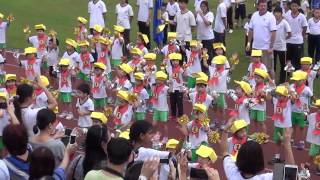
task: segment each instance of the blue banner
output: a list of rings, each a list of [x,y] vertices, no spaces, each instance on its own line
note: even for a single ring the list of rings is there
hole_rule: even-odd
[[[158,32],[158,26],[162,24],[161,21],[161,14],[162,0],[155,0],[154,4],[153,19],[153,40],[157,43],[158,47],[162,41],[164,37],[164,36],[163,32]]]
[[[311,7],[313,9],[319,9],[320,7],[320,0],[312,0]]]

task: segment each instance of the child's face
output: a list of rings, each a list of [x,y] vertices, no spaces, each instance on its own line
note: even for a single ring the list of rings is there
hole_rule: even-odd
[[[26,54],[27,59],[31,59],[35,57],[35,54]]]
[[[216,68],[219,69],[223,68],[224,66],[224,64],[216,64]]]
[[[205,118],[206,114],[202,112],[197,110],[193,110],[193,114],[195,118],[201,120]]]
[[[301,69],[304,70],[309,70],[310,69],[310,65],[308,64],[301,64]]]
[[[285,100],[286,98],[287,97],[282,95],[278,93],[277,94],[277,98],[280,100]]]
[[[290,5],[292,12],[298,12],[299,6],[299,5],[295,3],[291,3],[291,7]]]
[[[171,60],[173,66],[178,66],[179,64],[179,60]]]
[[[81,53],[86,53],[88,51],[88,47],[86,46],[82,46],[80,47]]]
[[[69,51],[74,49],[74,47],[70,45],[67,44],[66,47],[67,50]]]
[[[122,77],[126,75],[126,73],[122,70],[120,68],[116,68],[118,69],[117,72],[118,76]]]
[[[252,62],[255,63],[256,63],[260,62],[260,58],[262,57],[253,57],[255,56],[251,57]]]
[[[36,31],[38,36],[40,36],[44,35],[44,30],[38,30]]]
[[[314,18],[319,19],[320,17],[320,9],[314,9],[313,13],[314,17]]]
[[[204,5],[203,2],[200,6],[202,12],[206,12],[208,10],[206,5]]]
[[[262,83],[264,81],[263,77],[262,77],[258,75],[253,76],[255,77],[255,82],[258,83]]]
[[[136,42],[136,44],[143,44],[143,41],[141,37],[139,36],[138,35]]]
[[[146,60],[146,64],[151,65],[155,64],[154,63],[154,61],[153,60],[145,59]]]
[[[185,10],[187,8],[187,4],[184,2],[179,2],[179,7],[181,10]]]
[[[63,71],[67,71],[68,70],[68,66],[61,66],[61,70]]]
[[[167,148],[166,151],[168,151],[172,153],[173,154],[175,154],[176,150],[172,148]]]
[[[53,42],[51,41],[50,40],[48,46],[50,49],[55,48],[53,46]]]
[[[83,99],[87,97],[88,95],[85,93],[79,90],[77,90],[77,97],[81,99]]]
[[[94,125],[102,125],[102,122],[100,120],[96,119],[92,119],[93,126]]]
[[[85,25],[79,21],[79,27],[83,27]]]
[[[140,55],[136,54],[132,54],[133,59],[139,59],[140,57]]]
[[[164,84],[164,80],[156,79],[156,84],[160,85]]]
[[[237,86],[236,91],[237,96],[239,96],[239,97],[244,95],[245,94],[240,86]]]
[[[247,135],[246,130],[247,129],[244,128],[240,129],[240,130],[236,132],[236,136],[240,139],[245,138]]]
[[[288,3],[287,2],[283,2],[283,8],[287,10],[289,7],[288,8]]]
[[[208,158],[204,158],[199,156],[198,159],[198,163],[202,166],[206,166],[210,164],[211,160]]]
[[[6,101],[7,100],[1,97],[0,99],[0,103],[5,103]]]
[[[206,86],[207,85],[203,84],[200,83],[196,85],[198,93],[199,91],[200,93],[205,92],[206,88]]]
[[[135,84],[137,85],[141,85],[142,83],[142,81],[137,79],[135,79]]]
[[[195,46],[191,46],[191,50],[193,51],[197,51],[197,47]]]
[[[144,144],[151,145],[152,143],[152,139],[154,135],[152,132],[152,130],[150,130],[148,131],[142,135],[142,139],[141,139],[143,143]]]
[[[276,19],[278,20],[282,18],[282,13],[280,12],[275,12],[273,13]]]
[[[16,81],[14,80],[10,80],[6,81],[6,83],[7,86],[12,86],[16,85]]]
[[[221,48],[217,48],[216,50],[215,48],[215,53],[218,55],[223,55],[223,50]]]
[[[103,50],[107,49],[108,46],[106,44],[102,44],[101,42],[101,49]]]
[[[99,35],[100,33],[98,31],[94,30],[93,31],[93,35]]]
[[[304,80],[297,80],[299,81],[295,81],[295,84],[299,85],[299,86],[303,84],[304,82]]]
[[[99,68],[94,68],[94,73],[97,75],[101,75],[103,72],[103,70]]]

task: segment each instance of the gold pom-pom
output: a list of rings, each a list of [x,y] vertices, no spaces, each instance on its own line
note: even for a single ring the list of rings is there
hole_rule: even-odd
[[[208,126],[210,122],[210,119],[209,118],[205,118],[201,120],[201,124],[204,126]]]
[[[268,135],[262,132],[258,132],[257,134],[256,132],[254,139],[257,143],[261,144],[265,144],[266,143],[268,139]]]
[[[230,59],[230,64],[233,65],[237,65],[239,62],[239,57],[237,53],[233,53]]]
[[[187,125],[189,121],[189,117],[186,115],[184,115],[179,118],[178,119],[178,123],[181,125]]]
[[[104,112],[107,117],[110,116],[113,112],[113,111],[112,107],[105,107],[104,110]]]
[[[314,159],[314,163],[315,165],[320,166],[320,155],[317,155]]]
[[[54,98],[58,98],[59,94],[60,93],[56,90],[52,91],[51,92],[51,93]]]
[[[218,131],[214,131],[210,130],[208,133],[208,139],[209,143],[216,143],[220,141],[220,135]]]
[[[31,81],[26,78],[24,78],[20,80],[20,83],[23,84],[31,84]]]
[[[74,34],[77,35],[80,33],[80,28],[79,27],[75,27],[74,30]]]
[[[134,102],[138,101],[138,94],[136,93],[130,93],[129,96],[129,102],[134,103]]]
[[[48,34],[48,35],[52,37],[56,37],[57,33],[55,30],[51,29]]]
[[[9,14],[8,18],[7,16],[7,21],[11,22],[10,23],[14,21],[15,19],[13,15],[11,14]]]
[[[31,31],[29,25],[27,25],[23,28],[23,32],[26,34],[31,34]]]

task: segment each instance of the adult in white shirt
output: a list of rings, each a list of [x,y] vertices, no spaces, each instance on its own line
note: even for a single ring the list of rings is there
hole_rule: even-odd
[[[312,57],[317,63],[320,59],[320,9],[313,9],[313,17],[308,20],[309,31],[308,38],[308,53],[309,57]]]
[[[291,28],[292,32],[292,36],[288,39],[287,40],[287,49],[286,60],[290,62],[294,66],[296,70],[300,69],[300,60],[302,56],[303,58],[303,49],[304,49],[303,45],[304,41],[304,37],[305,37],[308,25],[307,21],[304,15],[299,12],[299,10],[300,0],[292,0],[290,5],[291,9],[291,14],[287,16],[286,17],[286,21],[287,20]]]
[[[88,4],[88,12],[90,16],[89,25],[89,27],[92,35],[93,31],[94,24],[95,25],[99,25],[103,27],[105,27],[105,16],[107,11],[105,3],[101,0],[90,0]]]
[[[201,10],[200,3],[201,5],[202,1],[208,1],[206,0],[194,0],[194,4],[195,12],[197,12]]]
[[[284,18],[285,18],[291,14],[290,6],[290,2],[287,0],[283,0],[281,1],[282,3],[282,7],[280,3],[280,6],[283,10],[283,14]]]
[[[248,141],[241,146],[238,152],[237,158],[235,162],[229,154],[227,149],[228,145],[228,129],[231,127],[233,119],[230,119],[224,127],[222,128],[220,148],[222,153],[223,159],[223,165],[225,174],[228,180],[243,180],[247,179],[254,180],[273,180],[273,173],[263,173],[265,166],[263,152],[261,145],[254,141]],[[284,152],[286,160],[286,164],[294,165],[294,159],[290,141],[291,139],[292,129],[290,128],[285,129],[283,144],[284,146]]]
[[[215,42],[221,42],[225,44],[225,33],[227,26],[227,6],[224,2],[224,0],[219,0],[220,3],[219,4],[217,7],[216,14],[216,18],[214,26],[214,32]]]
[[[188,0],[179,0],[179,6],[180,10],[176,15],[174,21],[176,23],[177,27],[176,31],[177,33],[177,40],[182,41],[191,41],[192,39],[192,31],[196,25],[195,17],[194,16],[192,12],[187,8]]]
[[[152,19],[152,12],[153,4],[153,0],[137,0],[137,6],[139,7],[138,12],[138,18],[137,16],[138,24],[139,32],[140,32],[147,35],[150,41],[150,23]],[[147,49],[150,49],[150,42],[146,44]]]
[[[180,11],[179,4],[174,0],[169,0],[166,7],[166,11],[168,12],[170,22],[169,27],[170,31],[168,32],[175,32],[176,30],[176,26],[173,22],[174,18],[178,11]]]
[[[253,14],[249,24],[249,27],[248,42],[246,46],[246,51],[250,50],[250,45],[253,38],[252,48],[255,49],[262,50],[263,55],[262,56],[262,62],[265,64],[272,79],[274,79],[274,72],[273,51],[273,47],[276,35],[276,20],[273,14],[267,11],[267,1],[265,0],[259,0],[258,3],[258,9],[259,10],[254,13]]]
[[[235,2],[235,0],[224,0],[225,5],[226,3],[227,9],[227,25],[229,26],[227,26],[229,30],[229,33],[232,33],[233,31],[233,5]]]
[[[126,47],[129,42],[130,44],[130,35],[131,23],[134,15],[132,7],[129,3],[128,5],[128,0],[120,0],[120,3],[116,5],[115,14],[116,12],[117,18],[117,25],[124,27],[125,29],[123,33],[123,35],[125,46]]]
[[[196,19],[197,27],[197,38],[199,41],[200,39],[203,46],[204,49],[205,47],[208,51],[209,59],[209,65],[213,56],[213,50],[212,45],[214,41],[214,35],[212,25],[214,20],[214,16],[212,12],[210,11],[209,10],[209,6],[208,1],[202,1],[200,5],[201,10],[197,11]],[[204,67],[202,63],[202,70],[204,70]]]

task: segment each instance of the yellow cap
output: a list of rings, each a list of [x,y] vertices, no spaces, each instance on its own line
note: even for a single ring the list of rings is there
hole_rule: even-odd
[[[320,99],[317,99],[314,104],[315,106],[320,107]]]
[[[169,149],[175,149],[176,147],[179,143],[179,141],[175,139],[169,139],[166,144],[166,148]]]
[[[147,44],[149,43],[149,39],[147,35],[145,34],[141,34],[141,36],[144,42]]]
[[[77,20],[82,23],[85,24],[88,22],[87,19],[86,19],[82,17],[78,17]]]
[[[69,38],[67,39],[66,39],[65,43],[75,48],[77,47],[77,44],[75,40]]]
[[[120,90],[117,92],[117,97],[118,97],[124,100],[129,101],[129,95],[128,91]]]
[[[127,130],[120,132],[119,137],[122,138],[129,140],[130,129],[127,129]]]
[[[110,45],[111,44],[111,40],[107,38],[101,37],[100,36],[99,41],[101,44]]]
[[[124,72],[128,74],[132,72],[133,72],[133,70],[131,66],[125,63],[124,63],[120,65],[119,64],[119,68],[124,71]]]
[[[169,59],[172,60],[177,60],[181,61],[182,59],[182,55],[179,53],[172,53],[170,54],[169,55]]]
[[[231,127],[230,126],[230,130],[233,134],[235,133],[241,129],[246,127],[248,125],[246,121],[242,119],[234,121]]]
[[[70,64],[70,60],[66,58],[62,58],[59,63],[60,66],[69,66]]]
[[[249,83],[248,83],[244,81],[237,81],[235,80],[234,82],[239,85],[244,92],[248,95],[252,93],[252,89]]]
[[[97,25],[94,25],[93,29],[98,32],[101,33],[103,29],[104,28],[100,25],[96,24]]]
[[[6,100],[7,100],[8,95],[7,94],[6,92],[0,92],[0,98],[2,98]]]
[[[144,76],[146,76],[141,72],[136,72],[138,73],[134,73],[134,78],[138,80],[144,80]]]
[[[206,75],[207,76],[203,76],[196,78],[196,84],[208,84],[208,76]]]
[[[90,116],[92,119],[96,119],[101,121],[103,124],[107,123],[108,119],[107,118],[104,114],[105,113],[99,112],[92,112]]]
[[[300,63],[302,64],[306,64],[308,65],[312,64],[312,60],[313,61],[311,57],[303,57],[300,59]]]
[[[97,62],[93,64],[94,69],[95,68],[99,68],[103,70],[106,70],[106,65],[100,62]]]
[[[140,55],[141,56],[143,52],[138,48],[132,48],[130,51],[131,55],[132,54]]]
[[[225,52],[226,50],[226,48],[223,43],[213,43],[213,49],[217,49],[220,48],[224,50]]]
[[[261,57],[262,55],[262,50],[252,50],[251,55],[253,57]]]
[[[4,17],[4,16],[1,12],[0,14],[0,18],[3,19]]]
[[[151,60],[156,60],[156,54],[154,53],[148,53],[144,55],[144,59]]]
[[[12,80],[16,80],[17,76],[16,78],[16,74],[6,74],[5,79],[5,81]]]
[[[49,85],[49,81],[47,77],[42,75],[41,74],[40,79],[42,84],[46,87],[50,86]]]
[[[197,103],[193,105],[193,110],[197,110],[203,113],[206,113],[207,111],[207,107],[203,104],[202,104]]]
[[[84,41],[79,42],[78,46],[81,46],[79,47],[84,46],[89,46],[89,42],[86,40],[82,40]]]
[[[114,30],[121,33],[124,32],[125,28],[123,26],[115,25],[114,26]]]
[[[202,72],[195,73],[193,76],[193,77],[198,78],[203,77],[207,77],[208,79],[208,75],[201,71]]]
[[[288,88],[286,86],[282,85],[278,86],[277,85],[275,92],[283,96],[286,96],[286,98],[289,94]]]
[[[208,158],[212,161],[215,162],[217,160],[217,156],[214,150],[211,148],[207,146],[203,145],[202,145],[196,150],[196,154],[201,157],[204,158]]]
[[[24,54],[32,54],[37,53],[37,49],[33,47],[28,47],[24,49]]]
[[[46,30],[46,26],[43,24],[38,24],[34,26],[35,30]]]
[[[227,59],[226,57],[222,55],[217,55],[219,56],[215,56],[212,60],[212,63],[219,65],[221,64],[225,64],[225,63]]]
[[[163,31],[166,25],[167,24],[162,24],[158,25],[157,29],[157,33],[159,33]]]
[[[260,68],[256,68],[254,71],[254,74],[258,75],[264,78],[265,79],[269,77],[269,76],[268,72]]]
[[[156,79],[159,80],[167,80],[168,76],[165,72],[161,71],[157,71],[156,74]]]
[[[175,32],[168,32],[167,36],[169,40],[171,37],[171,39],[175,39],[177,37],[177,33]]]
[[[306,80],[308,75],[307,72],[305,72],[301,70],[298,70],[292,73],[292,77],[289,79],[292,80],[297,81],[302,80]]]
[[[198,41],[196,40],[191,40],[190,42],[190,46],[198,46]]]

